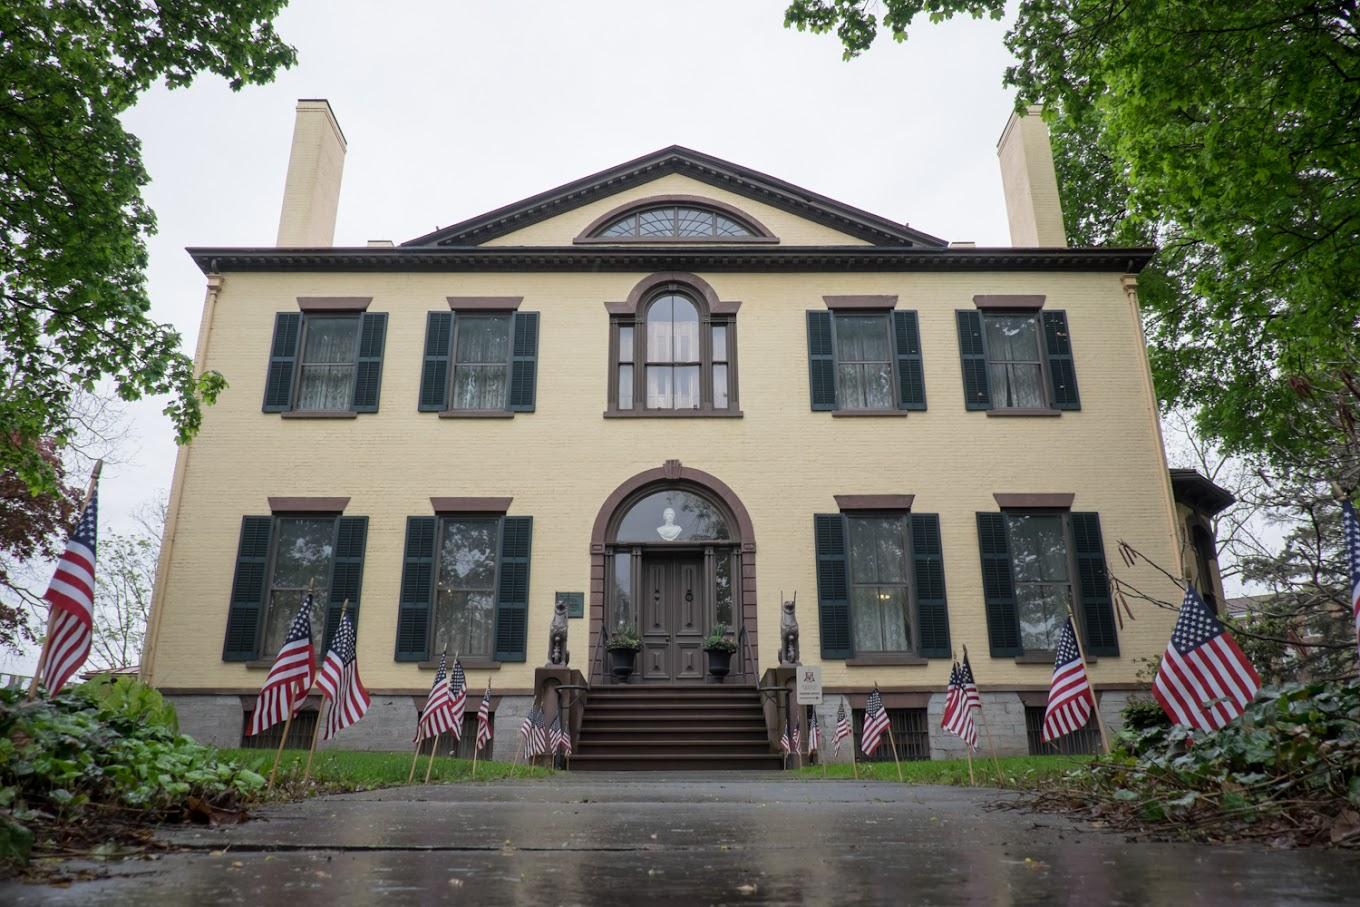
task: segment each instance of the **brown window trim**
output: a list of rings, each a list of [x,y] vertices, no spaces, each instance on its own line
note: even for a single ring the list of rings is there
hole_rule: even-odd
[[[880,696],[886,709],[928,708],[931,696],[931,692],[899,691],[880,688]],[[866,706],[870,691],[857,691],[841,693],[848,701],[852,709],[863,710]]]
[[[336,420],[355,419],[358,415],[354,410],[333,411],[311,410],[287,410],[279,413],[280,417],[286,419],[319,419],[324,420],[329,419]]]
[[[431,496],[430,500],[433,511],[437,514],[507,514],[513,500],[513,497],[439,497]]]
[[[664,194],[636,200],[617,206],[594,220],[573,239],[573,244],[724,244],[776,244],[781,242],[765,225],[749,214],[734,206],[714,199],[684,194]],[[635,211],[670,205],[679,205],[710,209],[738,221],[752,230],[754,236],[736,237],[607,237],[592,235],[613,221]]]
[[[1058,417],[1063,415],[1063,411],[1052,408],[1032,408],[1028,409],[1012,408],[985,410],[987,417]]]
[[[288,496],[272,496],[267,499],[272,514],[287,513],[318,513],[341,514],[352,500],[348,497]]]
[[[883,311],[896,309],[898,295],[823,295],[823,300],[826,308],[836,311],[872,310]]]
[[[1059,510],[1070,510],[1075,500],[1075,493],[994,493],[993,497],[999,508],[1003,510],[1026,510],[1030,509]]]
[[[507,296],[503,297],[483,296],[470,296],[466,297],[448,296],[446,298],[450,309],[455,312],[464,311],[472,312],[477,311],[502,312],[518,310],[523,300],[522,296]]]
[[[297,297],[298,310],[307,313],[361,312],[366,311],[373,297]]]
[[[494,671],[501,669],[503,663],[490,659],[478,658],[474,659],[459,656],[458,660],[465,668],[469,669]],[[422,671],[433,671],[437,669],[439,664],[439,659],[432,659],[417,663],[417,668]],[[422,700],[419,707],[423,707],[424,701]]]
[[[914,494],[867,494],[865,495],[835,495],[834,499],[840,511],[861,511],[865,510],[882,511],[910,511],[914,500]]]
[[[1046,300],[1045,295],[974,295],[973,300],[975,307],[980,310],[1005,310],[1033,312],[1042,308]]]
[[[445,419],[511,419],[515,416],[515,412],[508,410],[444,410],[437,413],[438,418]]]
[[[831,411],[831,416],[835,418],[892,417],[903,418],[908,416],[909,412],[905,410],[893,410],[841,409]]]
[[[1052,650],[1033,650],[1014,657],[1014,663],[1019,664],[1039,664],[1051,666],[1055,663],[1056,652]],[[1098,657],[1087,654],[1085,658],[1086,663],[1093,664],[1098,662]]]
[[[625,303],[604,303],[610,315],[609,354],[605,418],[743,418],[739,395],[739,362],[736,317],[741,302],[719,300],[711,285],[695,275],[677,272],[660,272],[648,276],[635,285]],[[677,292],[690,298],[699,310],[700,407],[688,410],[646,408],[646,310],[654,299],[668,292]],[[726,327],[728,391],[727,408],[713,406],[713,329],[716,325]],[[633,329],[633,355],[630,364],[633,369],[632,408],[619,408],[619,374],[621,366],[620,333],[625,326]]]

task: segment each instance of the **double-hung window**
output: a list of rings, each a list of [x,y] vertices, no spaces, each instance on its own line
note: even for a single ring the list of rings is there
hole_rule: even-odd
[[[1075,618],[1076,630],[1082,634],[1089,655],[1118,655],[1118,643],[1098,513],[1071,512],[1057,507],[1031,509],[1021,506],[977,514],[987,626],[993,655],[1051,658],[1070,612]]]
[[[649,295],[635,312],[618,313],[611,321],[612,360],[607,415],[738,415],[735,358],[735,319],[729,314],[714,314],[699,295],[680,285],[666,285]]]
[[[852,503],[849,496],[842,496],[844,512],[814,515],[818,610],[823,659],[861,658],[874,663],[919,663],[922,658],[947,657],[951,654],[938,515],[885,509],[896,496],[876,496],[874,503]]]
[[[346,601],[352,615],[358,616],[367,526],[367,517],[337,515],[336,499],[325,499],[325,510],[305,506],[302,512],[292,506],[310,499],[290,499],[289,512],[243,517],[232,584],[223,659],[229,661],[270,660],[279,652],[310,590],[313,604],[309,615],[313,643],[318,653],[323,653]]]
[[[917,312],[891,309],[888,301],[878,311],[857,306],[843,310],[807,311],[809,373],[812,409],[850,413],[885,413],[926,409],[922,359]],[[895,297],[865,297],[873,303],[883,300],[895,301]]]
[[[520,299],[514,296],[503,300],[487,298],[475,300],[481,305],[460,310],[428,313],[418,409],[448,416],[490,416],[532,411],[535,407],[539,314],[514,310]],[[457,296],[449,304],[458,305]]]
[[[277,313],[265,386],[263,411],[319,415],[346,415],[357,412],[375,412],[378,408],[387,314],[362,311],[326,311],[313,308],[308,311]],[[337,306],[346,300],[334,300]]]
[[[990,307],[956,312],[966,408],[1004,414],[1056,414],[1063,410],[1081,409],[1067,319],[1064,311]],[[1042,297],[979,297],[986,299],[1042,300]]]
[[[497,566],[499,547],[499,519],[449,517],[440,520],[435,606],[432,624],[432,652],[460,653],[465,657],[492,659],[494,640]]]

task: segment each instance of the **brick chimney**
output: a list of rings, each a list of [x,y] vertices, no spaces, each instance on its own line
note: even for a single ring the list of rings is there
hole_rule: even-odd
[[[346,146],[346,140],[326,99],[302,99],[297,102],[295,123],[276,243],[280,247],[323,247],[332,246]]]
[[[1048,130],[1041,117],[1042,108],[1031,105],[1023,115],[1011,114],[996,148],[1001,169],[1012,247],[1066,247],[1067,243]]]

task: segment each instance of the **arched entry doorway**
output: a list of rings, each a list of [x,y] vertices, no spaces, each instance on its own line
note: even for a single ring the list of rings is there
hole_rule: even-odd
[[[755,537],[748,512],[733,491],[716,477],[673,460],[629,478],[607,498],[596,517],[591,544],[590,651],[595,652],[602,627],[635,626],[644,645],[638,661],[638,677],[647,683],[679,683],[703,681],[707,668],[702,641],[719,623],[729,625],[746,643],[735,657],[732,670],[754,676],[756,647]],[[601,677],[597,666],[592,681]]]

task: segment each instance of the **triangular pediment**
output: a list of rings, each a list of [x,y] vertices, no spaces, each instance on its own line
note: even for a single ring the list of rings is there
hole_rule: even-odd
[[[744,222],[750,229],[741,236],[719,239],[726,245],[779,243],[794,246],[868,245],[901,247],[942,248],[946,241],[747,168],[678,146],[673,146],[403,243],[407,247],[523,246],[563,246],[585,241],[606,242],[590,238],[593,230],[633,207],[669,204],[700,206]],[[647,239],[633,239],[630,244],[648,244]]]

